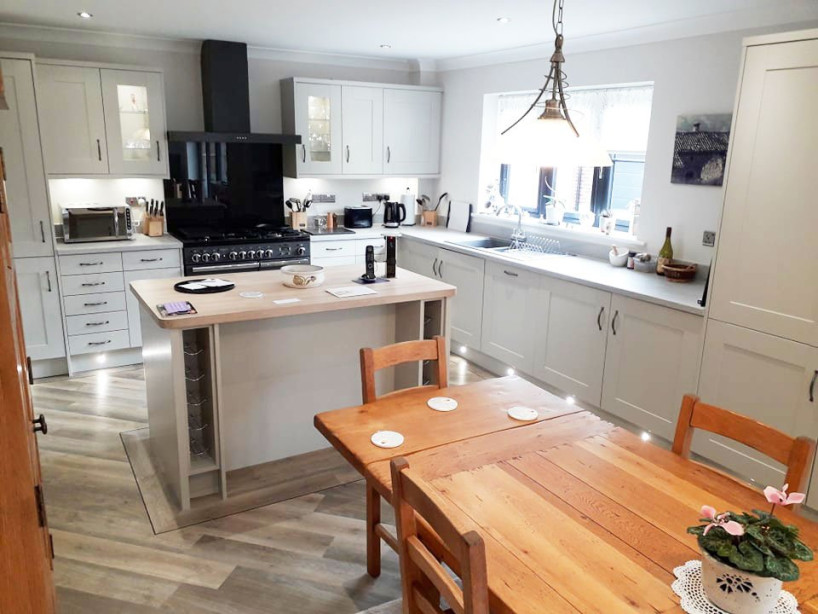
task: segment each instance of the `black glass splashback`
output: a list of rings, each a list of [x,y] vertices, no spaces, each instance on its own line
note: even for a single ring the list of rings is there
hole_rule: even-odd
[[[165,195],[169,231],[174,232],[181,228],[196,226],[212,227],[223,231],[235,228],[251,228],[261,225],[284,226],[284,212],[282,158],[282,145],[274,143],[252,142],[245,143],[225,142],[210,139],[206,141],[169,141],[169,163],[171,179],[165,181]]]

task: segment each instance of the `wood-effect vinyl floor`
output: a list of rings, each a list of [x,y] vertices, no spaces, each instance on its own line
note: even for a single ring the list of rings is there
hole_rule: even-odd
[[[145,386],[141,366],[97,371],[71,378],[63,377],[40,380],[32,387],[36,412],[46,414],[50,432],[39,438],[48,519],[53,536],[56,556],[54,567],[60,613],[136,614],[161,612],[238,614],[253,613],[298,614],[351,614],[400,597],[399,567],[395,555],[384,546],[383,575],[374,581],[365,574],[364,487],[360,481],[154,536],[118,433],[146,426]],[[455,356],[450,363],[450,384],[463,384],[493,376]]]

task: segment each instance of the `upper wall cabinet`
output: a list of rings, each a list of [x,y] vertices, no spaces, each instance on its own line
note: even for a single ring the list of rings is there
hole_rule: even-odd
[[[439,173],[441,112],[442,108],[442,93],[438,91],[420,91],[400,89],[384,89],[384,166],[385,174],[391,175],[410,176]]]
[[[0,59],[5,90],[5,96],[9,107],[9,111],[0,111],[0,147],[3,151],[13,247],[13,256],[18,257],[48,256],[52,254],[51,225],[46,182],[40,139],[40,131],[37,115],[32,61],[27,59],[10,59]]]
[[[385,175],[406,176],[433,175],[439,173],[439,159],[442,92],[433,88],[305,79],[285,79],[281,83],[283,132],[302,136],[302,144],[285,149],[285,173],[289,176],[372,176]]]
[[[40,118],[43,124],[43,140],[48,173],[58,175],[133,175],[138,176],[167,175],[167,150],[162,77],[158,72],[124,70],[56,64],[37,63]]]

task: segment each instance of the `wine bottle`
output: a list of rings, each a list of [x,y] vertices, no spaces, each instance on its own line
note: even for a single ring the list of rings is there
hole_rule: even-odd
[[[673,250],[671,242],[671,236],[672,228],[667,226],[666,233],[666,237],[664,243],[659,252],[658,257],[656,272],[659,275],[664,275],[664,267],[672,262],[673,258]]]

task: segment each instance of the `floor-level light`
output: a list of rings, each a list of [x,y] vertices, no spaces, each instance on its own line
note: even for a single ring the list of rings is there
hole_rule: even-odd
[[[566,397],[566,402],[570,405],[574,405],[575,403],[575,399],[573,396],[570,396]]]
[[[467,346],[463,345],[462,344],[459,348],[460,353],[463,354],[467,353],[468,349]]]
[[[507,375],[511,376],[515,375],[515,370],[512,368],[508,368],[507,371]]]
[[[642,441],[647,442],[651,440],[651,436],[650,433],[646,432],[643,431],[640,436]]]

